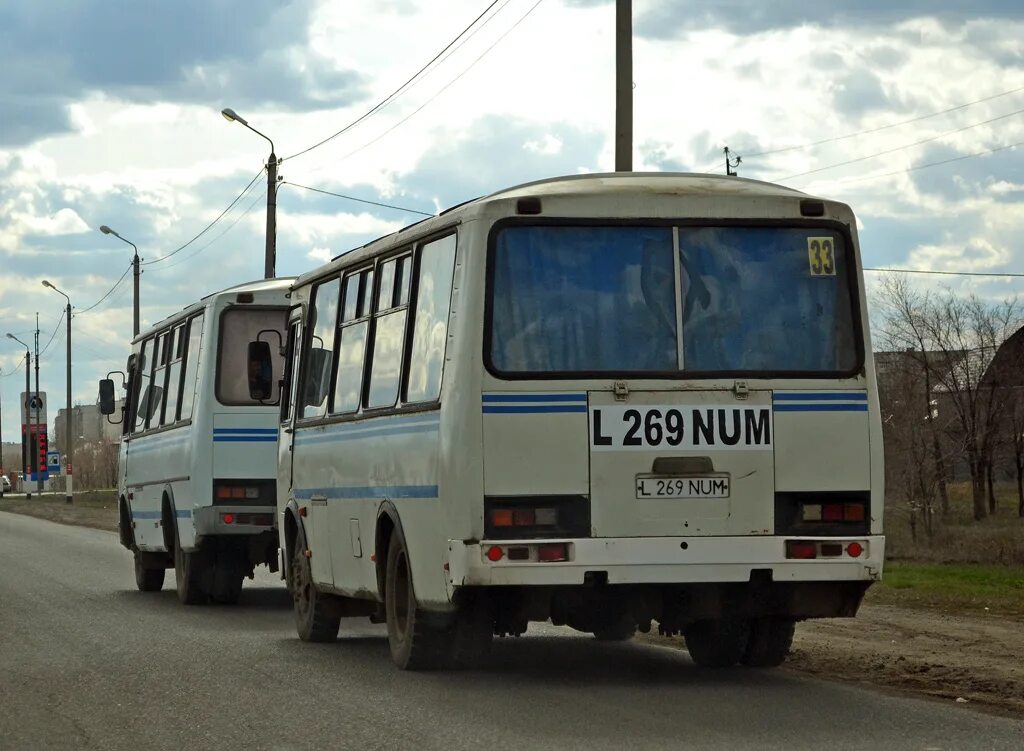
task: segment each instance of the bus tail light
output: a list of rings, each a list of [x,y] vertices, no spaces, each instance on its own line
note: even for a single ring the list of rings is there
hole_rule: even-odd
[[[540,538],[557,539],[580,537],[589,537],[591,533],[589,499],[584,496],[536,495],[538,496],[484,497],[484,539],[523,540]]]
[[[817,555],[817,547],[814,542],[800,541],[791,541],[786,542],[786,558],[791,559],[814,559]]]
[[[569,560],[568,544],[563,543],[555,543],[551,544],[538,545],[537,558],[539,562],[560,562]]]
[[[827,523],[860,522],[865,521],[865,506],[860,503],[812,503],[801,505],[801,521],[806,522],[823,522]]]
[[[846,551],[849,556],[855,558],[860,557],[864,551],[863,546],[857,542],[853,542],[846,546]]]

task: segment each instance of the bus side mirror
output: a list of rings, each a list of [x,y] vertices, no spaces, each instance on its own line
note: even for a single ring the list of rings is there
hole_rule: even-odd
[[[108,377],[99,381],[99,409],[101,414],[106,415],[114,414],[116,406],[114,381]]]
[[[265,341],[251,341],[248,345],[248,382],[250,398],[259,401],[264,401],[271,398],[273,391],[273,369],[270,344]]]

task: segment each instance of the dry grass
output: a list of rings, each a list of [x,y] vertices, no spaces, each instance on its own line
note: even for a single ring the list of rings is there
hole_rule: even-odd
[[[973,521],[969,483],[954,483],[949,486],[950,512],[945,519],[936,508],[933,536],[929,539],[919,514],[916,542],[912,536],[909,521],[910,513],[908,508],[894,501],[887,504],[885,524],[887,555],[888,559],[941,563],[968,563],[1024,567],[1024,520],[1017,515],[1017,489],[1012,483],[998,484],[995,489],[998,502],[997,514],[980,522]]]

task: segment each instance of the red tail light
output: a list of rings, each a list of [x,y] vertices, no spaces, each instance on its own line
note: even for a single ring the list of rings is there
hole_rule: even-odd
[[[788,541],[786,545],[786,557],[789,559],[812,559],[816,558],[816,546],[814,542],[792,541]]]
[[[861,544],[856,542],[852,542],[847,546],[846,550],[848,554],[852,557],[857,558],[864,552],[864,548]]]
[[[222,522],[226,524],[230,524],[234,523],[234,515],[231,513],[225,513],[221,515]]]
[[[556,543],[554,544],[546,544],[538,546],[538,561],[543,562],[554,562],[567,561],[569,557],[568,552],[568,545],[564,543]]]

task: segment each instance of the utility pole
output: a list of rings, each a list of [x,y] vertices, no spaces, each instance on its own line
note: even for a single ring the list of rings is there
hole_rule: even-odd
[[[631,172],[633,168],[632,159],[633,137],[633,85],[632,62],[632,0],[616,0],[616,115],[615,138],[615,172]]]
[[[132,262],[133,268],[133,336],[138,336],[140,328],[139,296],[140,294],[140,260],[136,247]]]
[[[276,196],[277,178],[279,161],[274,152],[272,141],[271,143],[272,150],[268,158],[267,167],[268,181],[266,227],[265,272],[265,279],[271,279],[275,277],[276,269]]]
[[[41,436],[39,419],[40,415],[39,382],[39,338],[38,311],[36,314],[36,326],[34,343],[35,353],[35,402],[36,406],[35,415],[36,455],[33,459],[34,466],[36,467],[37,487],[37,492],[41,495],[43,491],[43,485],[42,470],[38,464],[41,443],[40,442]]]

